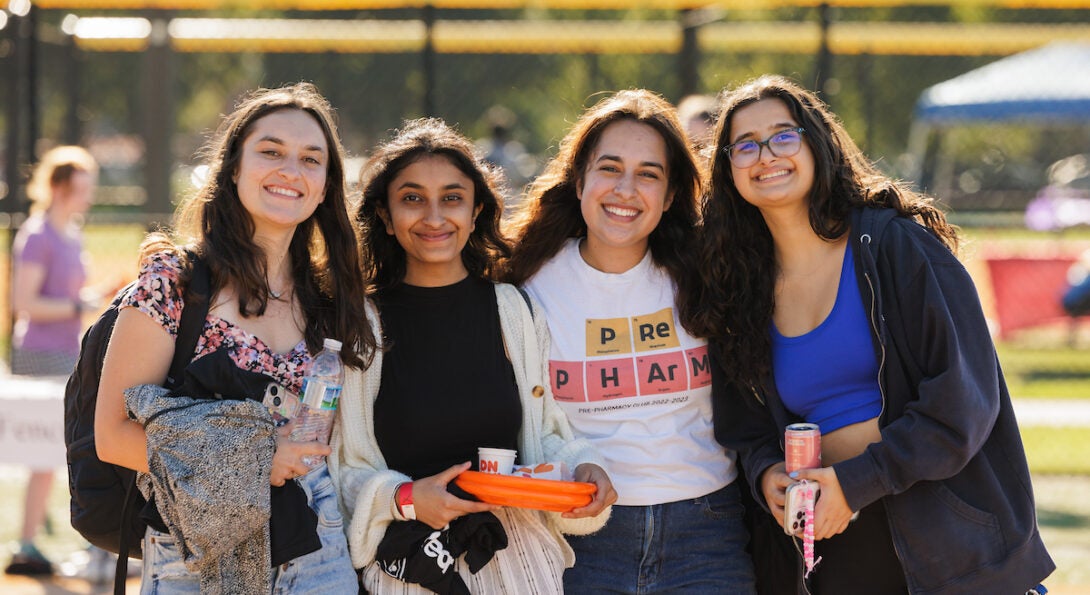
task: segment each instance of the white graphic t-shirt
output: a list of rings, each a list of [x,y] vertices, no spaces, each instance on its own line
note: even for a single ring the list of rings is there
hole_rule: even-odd
[[[579,239],[572,239],[526,283],[526,289],[544,306],[552,339],[550,374],[555,401],[563,408],[576,434],[592,441],[606,459],[608,472],[617,491],[620,505],[651,505],[698,497],[722,488],[736,477],[733,452],[726,451],[714,439],[711,410],[711,379],[707,342],[690,336],[679,324],[674,303],[675,285],[667,273],[654,264],[649,252],[637,266],[621,274],[602,273],[585,263],[578,251]]]

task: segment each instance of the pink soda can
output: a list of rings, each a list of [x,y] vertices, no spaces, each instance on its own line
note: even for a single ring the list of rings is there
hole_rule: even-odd
[[[821,467],[821,437],[819,425],[811,423],[795,423],[787,426],[785,432],[785,454],[786,472],[790,473],[800,469],[812,469]]]

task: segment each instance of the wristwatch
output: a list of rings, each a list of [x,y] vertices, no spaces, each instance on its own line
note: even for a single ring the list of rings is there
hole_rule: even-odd
[[[416,517],[412,494],[413,482],[405,482],[398,485],[396,491],[395,500],[399,511],[406,520],[416,520]]]

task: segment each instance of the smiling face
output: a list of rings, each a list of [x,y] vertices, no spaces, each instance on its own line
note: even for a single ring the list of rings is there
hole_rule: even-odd
[[[234,179],[240,200],[254,222],[256,236],[294,231],[295,226],[307,219],[325,198],[329,149],[321,127],[311,115],[296,109],[286,109],[268,114],[255,121],[242,147],[242,153]]]
[[[800,150],[795,155],[788,157],[775,157],[767,147],[762,146],[760,157],[755,165],[745,168],[738,168],[731,164],[731,171],[735,186],[742,197],[763,212],[788,208],[800,209],[804,214],[808,208],[807,197],[814,182],[815,160],[804,133]],[[771,98],[761,100],[738,109],[731,117],[729,143],[736,143],[742,140],[764,141],[774,134],[800,125],[791,114],[783,100]]]
[[[380,209],[379,214],[385,224],[388,235],[394,235],[406,254],[405,283],[418,286],[440,286],[452,284],[465,278],[468,272],[462,260],[462,252],[475,228],[475,219],[482,207],[474,205],[474,186],[472,180],[447,158],[434,155],[425,155],[409,164],[394,177],[387,189],[386,209]]]
[[[672,198],[668,180],[666,144],[661,135],[651,126],[630,120],[620,120],[606,127],[588,161],[578,191],[582,214],[587,226],[587,239],[582,248],[583,257],[591,265],[606,272],[624,272],[639,262],[648,250],[648,238],[670,205]]]

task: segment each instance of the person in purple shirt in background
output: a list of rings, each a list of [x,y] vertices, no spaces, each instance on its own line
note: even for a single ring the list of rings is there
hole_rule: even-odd
[[[20,228],[14,239],[12,304],[16,319],[13,331],[11,370],[16,375],[65,377],[70,374],[78,356],[83,313],[97,308],[101,297],[83,286],[86,279],[79,219],[91,205],[99,167],[89,152],[78,146],[59,146],[47,152],[34,170],[27,191],[32,204],[30,216]],[[28,483],[19,548],[4,571],[8,574],[50,575],[54,567],[34,545],[34,537],[44,522],[48,497],[53,481],[53,469],[33,469]]]

